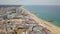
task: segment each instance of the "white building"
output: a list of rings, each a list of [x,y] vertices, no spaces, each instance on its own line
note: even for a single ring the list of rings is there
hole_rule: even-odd
[[[21,8],[20,10],[21,5],[0,5],[0,16],[1,14],[3,18],[8,18],[9,19],[14,17],[20,14],[21,10]]]

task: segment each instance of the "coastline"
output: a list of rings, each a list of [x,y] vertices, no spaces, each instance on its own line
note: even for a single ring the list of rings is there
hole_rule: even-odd
[[[22,8],[24,11],[30,15],[32,19],[33,19],[37,22],[44,27],[45,27],[51,31],[52,33],[53,34],[59,34],[60,32],[60,27],[58,27],[50,23],[51,22],[44,21],[33,14],[31,13],[27,10],[23,8]]]

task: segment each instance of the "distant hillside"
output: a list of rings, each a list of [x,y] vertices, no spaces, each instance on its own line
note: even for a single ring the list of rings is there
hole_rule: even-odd
[[[0,7],[19,7],[23,5],[21,5],[0,5]]]

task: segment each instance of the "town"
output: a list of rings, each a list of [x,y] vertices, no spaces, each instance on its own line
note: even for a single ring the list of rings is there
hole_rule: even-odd
[[[21,7],[21,5],[16,5],[18,6],[14,5],[9,6],[11,5],[3,6],[2,4],[0,7],[0,34],[52,34],[52,32],[46,28],[41,25],[33,19],[31,18],[29,14],[24,11]]]

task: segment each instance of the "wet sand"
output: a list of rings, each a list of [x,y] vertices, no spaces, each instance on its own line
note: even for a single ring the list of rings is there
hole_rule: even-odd
[[[24,11],[30,15],[32,19],[33,19],[37,22],[44,27],[45,27],[53,33],[51,34],[60,34],[60,27],[58,27],[54,25],[49,22],[47,22],[39,18],[32,13],[27,10],[23,8],[22,8]]]

